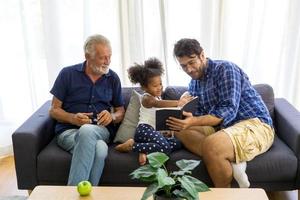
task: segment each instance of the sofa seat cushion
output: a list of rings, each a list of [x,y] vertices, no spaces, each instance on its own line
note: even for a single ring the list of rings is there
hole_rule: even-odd
[[[296,176],[297,172],[297,159],[293,152],[289,149],[287,145],[280,140],[276,135],[274,141],[274,142],[271,148],[267,152],[256,157],[251,161],[247,163],[247,167],[246,171],[248,175],[250,183],[253,182],[289,182],[293,181]]]
[[[129,186],[140,185],[141,183],[140,181],[131,179],[132,178],[128,175],[132,172],[137,168],[139,167],[138,158],[138,153],[131,152],[129,153],[120,153],[113,148],[117,145],[113,144],[111,146],[110,144],[108,151],[108,155],[105,161],[105,164],[103,173],[100,181],[101,185],[124,186]]]
[[[144,186],[145,183],[135,179],[131,179],[130,173],[131,173],[140,166],[138,160],[138,153],[133,152],[127,153],[120,153],[113,148],[117,145],[115,144],[109,146],[109,153],[107,159],[106,157],[106,162],[101,180],[101,185],[130,186]],[[169,165],[174,162],[178,159],[183,159],[181,158],[189,159],[193,159],[200,160],[197,156],[182,148],[181,150],[170,153],[170,160],[167,164],[167,168],[174,169]]]
[[[297,159],[289,148],[279,139],[276,136],[274,143],[270,150],[263,154],[258,156],[247,164],[247,172],[250,182],[258,186],[260,182],[263,183],[269,182],[270,184],[275,183],[292,182],[296,176],[297,170]],[[41,152],[38,157],[37,165],[37,169],[39,184],[46,184],[65,185],[67,182],[71,159],[71,154],[66,152],[56,145],[56,141],[54,138]],[[138,160],[138,153],[119,153],[113,148],[117,145],[113,144],[109,146],[108,155],[101,180],[101,185],[122,186],[143,186],[146,184],[138,180],[132,180],[129,174],[139,167]],[[167,163],[167,168],[173,171],[177,169],[175,162],[181,159],[192,159],[199,160],[201,159],[197,156],[184,149],[171,153],[170,159]],[[193,170],[192,175],[210,186],[213,186],[210,178],[208,175],[204,162],[200,162],[200,165]],[[291,166],[288,168],[285,166]]]
[[[71,154],[65,151],[56,144],[56,136],[40,153],[37,158],[37,177],[38,175],[39,184],[57,184],[61,185],[61,184],[65,185],[67,184],[69,169],[70,169],[71,159],[72,158]]]

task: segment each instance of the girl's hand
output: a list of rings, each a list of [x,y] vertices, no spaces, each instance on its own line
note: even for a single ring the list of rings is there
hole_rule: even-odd
[[[181,107],[187,103],[188,102],[192,100],[194,98],[192,96],[186,95],[184,96],[183,96],[179,99],[178,104],[179,107]]]
[[[183,111],[183,115],[187,118],[183,119],[180,119],[172,117],[166,120],[166,123],[169,128],[174,131],[179,131],[184,130],[192,126],[193,117],[192,113]]]

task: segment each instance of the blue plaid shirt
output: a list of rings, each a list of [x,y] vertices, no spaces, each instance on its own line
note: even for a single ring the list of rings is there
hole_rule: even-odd
[[[208,59],[208,66],[204,71],[204,76],[197,80],[191,80],[189,87],[189,92],[194,96],[198,96],[199,100],[197,112],[195,114],[196,116],[207,115],[212,115],[222,119],[221,127],[225,128],[234,124],[242,120],[253,118],[258,118],[263,122],[273,127],[272,120],[266,107],[261,97],[253,87],[252,87],[247,75],[235,64],[227,61],[219,60],[214,60]]]

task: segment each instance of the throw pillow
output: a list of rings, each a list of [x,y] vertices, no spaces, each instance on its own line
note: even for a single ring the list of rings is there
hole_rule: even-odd
[[[114,141],[115,143],[118,142],[122,143],[128,140],[129,139],[134,137],[135,131],[139,120],[140,100],[141,96],[137,91],[133,90],[132,91],[132,92],[128,106],[126,110],[124,118],[116,134]]]

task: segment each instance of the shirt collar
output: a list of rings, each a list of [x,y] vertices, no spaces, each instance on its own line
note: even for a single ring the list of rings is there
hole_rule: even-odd
[[[199,79],[209,78],[210,75],[212,70],[213,64],[212,60],[209,58],[207,58],[207,64],[204,69],[204,76],[201,78]]]
[[[84,73],[86,66],[86,59],[84,62],[79,65],[76,66],[76,70],[80,72],[83,72]],[[107,77],[111,76],[111,72],[112,74],[111,69],[108,70],[110,71],[106,74],[103,75],[106,77]]]

